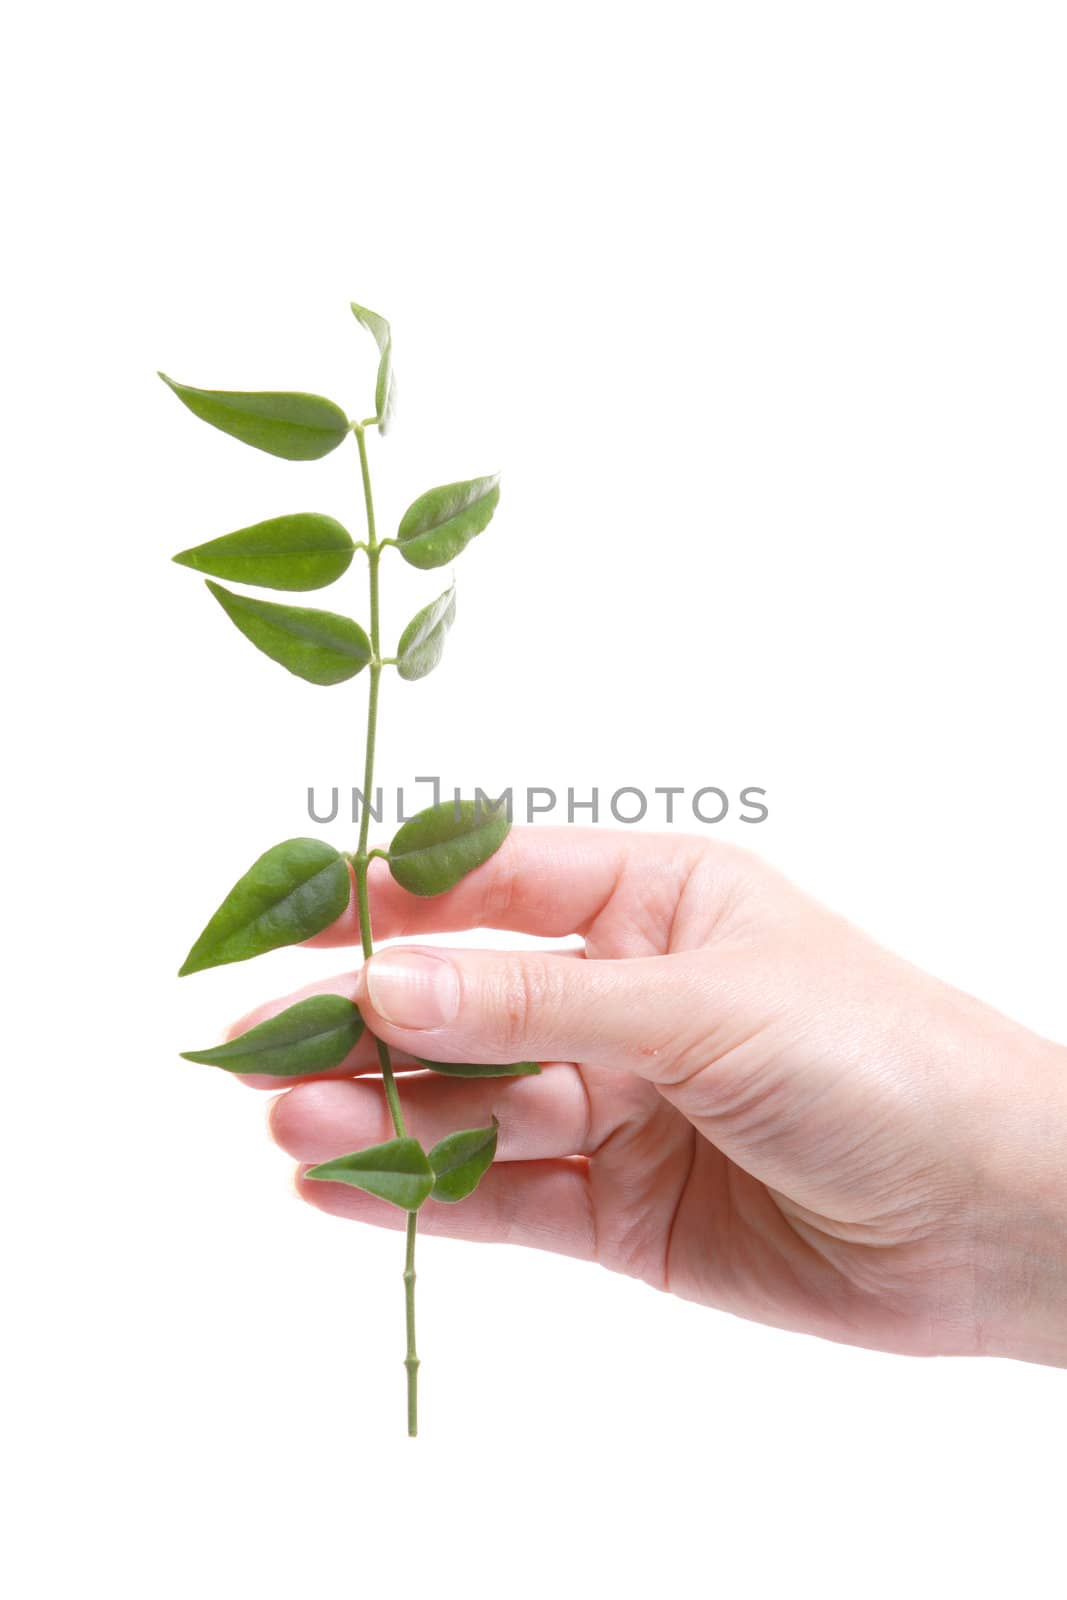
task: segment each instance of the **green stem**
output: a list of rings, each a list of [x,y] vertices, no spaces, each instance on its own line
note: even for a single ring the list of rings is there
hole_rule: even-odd
[[[419,1363],[415,1345],[415,1246],[417,1222],[417,1212],[409,1212],[407,1217],[406,1240],[406,1253],[404,1274],[407,1346],[405,1364],[407,1375],[408,1429],[409,1436],[415,1437],[417,1433],[417,1374]]]
[[[372,799],[380,683],[382,668],[380,637],[379,566],[381,547],[377,538],[364,425],[360,423],[353,428],[359,452],[368,533],[367,550],[369,576],[371,665],[366,729],[363,798],[358,847],[353,862],[362,949],[365,961],[374,953],[368,889],[370,803]],[[419,1362],[415,1347],[414,1259],[417,1213],[409,1212],[407,1218],[405,1267],[404,1272],[407,1349],[406,1353],[408,1432],[413,1438],[417,1432],[417,1373]],[[405,1137],[406,1129],[389,1048],[382,1040],[375,1041],[389,1111],[397,1138]]]

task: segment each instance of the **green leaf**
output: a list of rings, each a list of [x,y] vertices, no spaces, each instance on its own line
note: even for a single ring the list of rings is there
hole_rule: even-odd
[[[448,590],[414,616],[402,633],[397,650],[397,669],[400,676],[408,680],[415,680],[425,676],[437,666],[442,656],[446,636],[455,619],[455,583]]]
[[[319,1164],[309,1169],[305,1176],[317,1180],[340,1182],[358,1188],[409,1211],[416,1211],[429,1196],[434,1183],[434,1174],[426,1155],[416,1138],[403,1137]]]
[[[288,606],[236,594],[207,579],[208,588],[240,631],[262,652],[300,678],[318,685],[332,685],[352,678],[366,666],[372,655],[371,644],[364,630],[353,620],[334,613],[315,609]]]
[[[371,333],[377,345],[380,355],[376,382],[375,407],[379,431],[383,435],[389,431],[395,410],[396,394],[395,378],[392,367],[392,338],[390,325],[386,318],[352,301],[351,309],[358,322]]]
[[[429,1162],[435,1175],[431,1195],[436,1201],[458,1202],[471,1194],[491,1164],[497,1147],[498,1123],[494,1116],[490,1127],[458,1131],[442,1139],[429,1151]]]
[[[161,378],[193,414],[224,432],[254,447],[288,460],[311,460],[323,457],[340,445],[349,431],[349,423],[343,411],[331,401],[321,396],[290,392],[240,392],[205,390],[182,385],[160,372]]]
[[[421,1065],[441,1074],[465,1078],[499,1078],[541,1074],[542,1068],[539,1063],[527,1061],[500,1065],[438,1062],[423,1058],[415,1057]]]
[[[184,1059],[243,1074],[298,1076],[323,1072],[339,1065],[357,1044],[365,1028],[356,1004],[339,995],[317,995],[299,1002],[230,1041],[207,1050],[181,1052]]]
[[[420,569],[430,569],[446,564],[459,554],[474,537],[486,528],[492,517],[499,499],[499,474],[432,489],[415,500],[403,516],[397,534],[398,547],[405,560]]]
[[[236,582],[289,591],[306,591],[321,588],[336,581],[349,567],[356,547],[346,529],[332,517],[316,513],[298,513],[266,520],[225,535],[175,555],[172,560],[197,571]]]
[[[246,960],[280,947],[300,942],[325,929],[344,912],[350,897],[350,881],[347,860],[323,840],[296,837],[266,850],[230,891],[192,947],[179,972],[179,976],[225,964]]]
[[[457,804],[450,802],[426,809],[404,823],[393,838],[388,854],[390,870],[395,880],[411,893],[422,896],[437,895],[451,888],[470,872],[490,858],[503,842],[511,826],[505,811],[497,811],[473,801],[461,801]]]

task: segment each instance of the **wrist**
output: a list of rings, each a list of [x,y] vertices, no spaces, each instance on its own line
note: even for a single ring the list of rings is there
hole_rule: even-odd
[[[976,1273],[976,1327],[979,1350],[987,1354],[1067,1367],[1067,1049],[1035,1038],[1001,1077],[1002,1095],[980,1210]]]

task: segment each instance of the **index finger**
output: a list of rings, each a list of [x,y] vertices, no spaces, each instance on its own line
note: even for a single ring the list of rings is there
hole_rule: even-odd
[[[620,892],[625,881],[640,893],[639,885],[655,881],[657,901],[662,891],[679,893],[697,854],[706,850],[703,841],[685,836],[574,828],[522,827],[511,830],[498,852],[451,890],[438,896],[419,897],[399,887],[385,862],[378,857],[370,862],[368,884],[374,938],[387,939],[484,927],[547,937],[583,934]],[[353,945],[361,941],[354,895],[340,919],[306,943],[315,946]]]

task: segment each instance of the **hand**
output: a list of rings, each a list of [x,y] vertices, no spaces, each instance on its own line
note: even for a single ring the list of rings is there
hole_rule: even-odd
[[[516,953],[403,946],[380,951],[360,972],[300,991],[346,993],[359,1003],[369,1028],[396,1051],[409,1130],[427,1147],[448,1132],[500,1119],[498,1158],[473,1195],[456,1206],[427,1202],[419,1216],[422,1231],[559,1250],[638,1277],[659,1288],[758,1321],[863,1346],[912,1354],[994,1353],[1067,1365],[1067,1052],[887,953],[747,854],[687,837],[543,828],[513,830],[500,852],[448,894],[422,901],[401,890],[378,861],[371,875],[372,921],[379,940],[483,926],[549,937],[582,934],[585,951]],[[306,1164],[392,1137],[379,1082],[369,1078],[373,1044],[368,1036],[330,1080],[302,1081],[275,1101],[270,1118],[277,1142]],[[399,1228],[404,1214],[357,1189],[297,1177],[301,1195],[326,1212]],[[540,1077],[461,1081],[412,1070],[413,1059],[546,1062]],[[355,907],[316,944],[357,942]],[[293,1003],[290,995],[242,1020],[239,1030]]]

